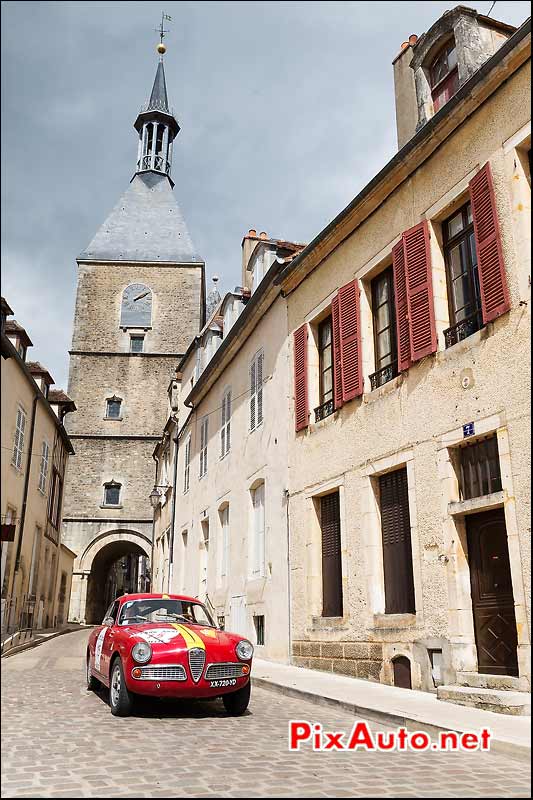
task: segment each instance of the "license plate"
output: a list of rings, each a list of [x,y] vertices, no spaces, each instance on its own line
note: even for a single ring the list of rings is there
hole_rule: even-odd
[[[234,686],[237,682],[235,678],[231,679],[226,679],[214,680],[210,681],[211,688],[217,688],[221,687]]]

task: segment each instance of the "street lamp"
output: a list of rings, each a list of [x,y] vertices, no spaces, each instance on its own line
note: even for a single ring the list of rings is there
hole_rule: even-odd
[[[154,510],[156,509],[159,503],[161,496],[161,492],[158,490],[162,489],[166,491],[170,488],[170,485],[154,485],[153,489],[149,496],[150,501],[151,505]]]

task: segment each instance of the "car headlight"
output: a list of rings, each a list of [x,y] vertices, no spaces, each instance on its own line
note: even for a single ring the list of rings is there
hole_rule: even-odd
[[[239,659],[246,661],[251,659],[253,655],[254,650],[253,646],[250,642],[246,640],[242,640],[237,644],[236,649],[236,653]]]
[[[134,645],[131,652],[132,658],[138,663],[142,664],[146,663],[151,659],[152,653],[152,649],[149,643],[143,642],[139,642]]]

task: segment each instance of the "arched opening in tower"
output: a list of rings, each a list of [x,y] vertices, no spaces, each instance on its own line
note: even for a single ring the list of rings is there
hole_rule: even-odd
[[[137,543],[122,540],[110,543],[97,553],[93,561],[87,587],[86,616],[86,624],[97,624],[101,623],[107,608],[115,598],[124,594],[149,591],[148,559],[143,549]]]

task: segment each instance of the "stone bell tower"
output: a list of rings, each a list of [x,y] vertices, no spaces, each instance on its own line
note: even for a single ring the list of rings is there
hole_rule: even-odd
[[[126,191],[85,250],[77,257],[78,280],[69,375],[69,393],[80,412],[68,428],[75,450],[66,479],[63,540],[76,554],[69,620],[101,622],[107,603],[119,592],[144,588],[141,571],[152,546],[152,511],[148,497],[154,484],[155,465],[152,454],[167,419],[167,389],[177,362],[203,324],[205,312],[204,262],[195,250],[174,193],[171,176],[172,152],[180,127],[168,103],[163,57],[165,45],[158,45],[160,57],[150,98],[133,123],[139,139],[135,172]]]

